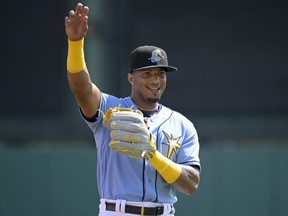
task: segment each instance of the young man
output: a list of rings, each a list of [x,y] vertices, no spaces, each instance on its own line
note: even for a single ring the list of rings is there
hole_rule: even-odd
[[[159,103],[160,98],[166,87],[166,73],[177,70],[176,68],[168,65],[167,54],[163,49],[153,46],[141,46],[132,51],[129,57],[129,65],[128,80],[131,85],[131,97],[119,98],[102,92],[91,80],[84,60],[84,38],[88,29],[88,16],[89,8],[78,3],[75,10],[71,10],[65,20],[65,28],[68,39],[68,51],[67,64],[68,78],[71,89],[79,105],[81,114],[94,134],[97,150],[97,179],[100,198],[99,215],[174,215],[175,210],[173,204],[177,201],[176,190],[191,196],[197,189],[200,179],[199,175],[200,171],[199,148],[198,135],[193,125],[189,120],[179,113],[170,109]],[[149,131],[151,131],[154,149],[149,157],[144,157],[137,160],[124,152],[118,152],[108,146],[111,141],[109,129],[103,125],[104,119],[103,115],[109,108],[120,107],[139,110],[145,115]]]

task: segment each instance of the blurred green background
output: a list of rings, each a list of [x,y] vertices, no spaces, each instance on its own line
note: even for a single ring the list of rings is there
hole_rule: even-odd
[[[1,201],[0,212],[2,216],[29,215],[40,215],[44,216],[57,215],[97,215],[99,202],[99,197],[97,192],[95,168],[95,150],[91,148],[42,148],[0,150],[0,164],[1,174],[0,197]],[[205,216],[214,215],[230,215],[239,216],[244,215],[283,216],[288,214],[287,201],[287,186],[288,176],[287,172],[288,152],[288,147],[266,147],[261,148],[255,147],[223,148],[202,148],[201,155],[203,171],[201,175],[201,183],[198,191],[191,197],[178,193],[178,201],[176,205],[176,215],[201,215]],[[118,176],[112,176],[116,182]]]
[[[137,0],[88,0],[82,2],[90,8],[88,34],[85,41],[86,60],[92,79],[102,91],[121,97],[129,95],[131,90],[126,77],[128,66],[128,55],[136,46],[148,44],[159,46],[167,51],[170,65],[178,67],[179,71],[168,75],[168,85],[161,102],[165,105],[182,113],[192,121],[199,133],[201,148],[200,153],[202,168],[200,189],[191,197],[178,193],[177,215],[225,216],[232,215],[279,216],[288,215],[287,199],[288,165],[288,34],[288,4],[286,0],[265,1],[211,0]],[[67,40],[64,28],[64,18],[78,1],[57,1],[15,0],[6,5],[2,13],[2,27],[1,42],[2,54],[0,80],[0,216],[37,215],[97,215],[99,202],[96,180],[96,151],[92,133],[80,117],[74,97],[70,91],[66,77]]]

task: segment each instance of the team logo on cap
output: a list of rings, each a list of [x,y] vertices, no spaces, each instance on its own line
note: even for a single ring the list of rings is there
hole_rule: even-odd
[[[156,49],[152,52],[151,57],[152,58],[148,58],[149,61],[150,59],[152,63],[158,62],[165,57],[163,56],[160,49]]]

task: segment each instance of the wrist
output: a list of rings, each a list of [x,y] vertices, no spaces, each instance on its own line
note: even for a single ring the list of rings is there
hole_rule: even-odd
[[[83,39],[76,41],[72,41],[68,39],[68,47],[67,66],[67,71],[71,73],[76,73],[82,71],[86,68],[86,65],[84,55],[84,37]]]
[[[158,151],[156,150],[155,152],[149,161],[153,166],[168,183],[171,184],[175,182],[179,177],[181,175],[182,169],[180,164],[175,163],[163,155]]]

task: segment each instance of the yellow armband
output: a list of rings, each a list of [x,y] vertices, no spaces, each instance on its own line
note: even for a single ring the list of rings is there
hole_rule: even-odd
[[[67,68],[68,72],[72,73],[76,73],[82,71],[86,68],[86,65],[84,55],[84,48],[83,50],[84,44],[84,37],[82,40],[76,41],[72,41],[68,39],[68,49],[67,64]]]
[[[180,164],[175,163],[166,157],[156,150],[154,155],[153,156],[150,160],[151,163],[154,167],[166,181],[170,184],[174,183],[179,177],[181,174],[182,169]]]

